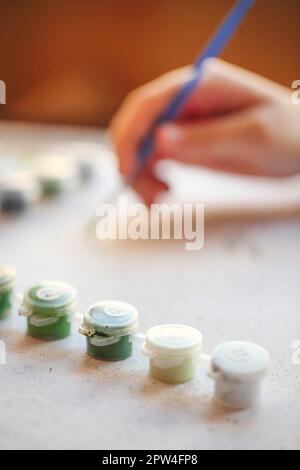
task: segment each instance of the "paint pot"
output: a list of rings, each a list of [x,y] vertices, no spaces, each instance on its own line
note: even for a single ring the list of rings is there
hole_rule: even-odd
[[[95,166],[91,160],[87,157],[79,157],[76,161],[78,168],[81,181],[84,183],[91,181],[95,173]]]
[[[37,178],[40,183],[42,190],[44,196],[51,197],[56,196],[66,191],[72,190],[78,186],[79,176],[76,164],[72,163],[71,160],[62,156],[53,154],[41,155],[40,158],[36,158],[34,162],[34,170]]]
[[[65,338],[70,334],[71,328],[71,315],[74,313],[77,299],[77,292],[71,285],[56,281],[44,281],[32,287],[25,292],[22,303],[19,310],[20,315],[27,317],[28,327],[28,335],[47,340],[55,340]]]
[[[0,186],[0,198],[1,212],[6,214],[19,213],[24,211],[32,203],[39,199],[41,193],[39,184],[32,173],[28,171],[20,171],[15,173],[12,173],[1,179]]]
[[[73,164],[77,165],[79,175],[81,183],[86,183],[90,181],[96,173],[96,169],[102,156],[103,148],[101,144],[82,141],[76,142],[69,142],[62,144],[58,145],[55,149],[58,153],[65,156],[70,159]]]
[[[132,306],[123,302],[113,301],[102,301],[92,305],[85,314],[83,322],[80,327],[79,332],[87,337],[87,351],[89,355],[96,359],[110,361],[117,361],[124,360],[130,357],[132,353],[132,346],[133,336],[137,330],[139,322],[139,315],[137,310]]]
[[[99,158],[99,148],[92,145],[87,145],[83,143],[81,144],[78,143],[69,149],[70,154],[70,158],[77,166],[79,174],[80,179],[82,183],[86,183],[93,179],[96,169],[96,163]]]
[[[143,346],[143,352],[150,360],[150,376],[154,379],[164,383],[175,384],[183,383],[192,380],[195,376],[198,368],[198,364],[203,342],[203,336],[198,330],[189,326],[178,324],[167,324],[154,327],[149,330],[146,335],[146,340]]]
[[[252,343],[237,341],[220,344],[214,351],[212,355],[211,368],[209,374],[215,381],[215,398],[218,403],[226,407],[237,409],[244,409],[253,407],[256,403],[258,399],[262,380],[266,375],[270,360],[269,354],[261,347]]]
[[[0,319],[4,318],[11,313],[12,305],[13,288],[14,288],[17,272],[15,268],[8,266],[0,266]]]

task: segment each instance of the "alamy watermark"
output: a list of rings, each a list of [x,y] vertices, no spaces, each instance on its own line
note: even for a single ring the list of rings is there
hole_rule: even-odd
[[[292,93],[292,103],[296,105],[300,105],[300,80],[295,80],[292,84],[292,89],[296,90]]]
[[[0,366],[6,364],[6,346],[4,342],[0,340]]]
[[[203,204],[154,204],[149,208],[143,204],[129,203],[126,196],[121,196],[116,205],[106,204],[100,204],[96,212],[96,216],[100,219],[97,224],[96,233],[99,240],[178,240],[184,240],[186,251],[200,251],[204,246],[204,224],[205,210]]]
[[[0,104],[6,104],[6,85],[4,81],[0,80]]]
[[[300,365],[300,340],[296,340],[292,343],[292,347],[291,345],[293,351],[291,359],[293,364],[293,365],[298,366]]]

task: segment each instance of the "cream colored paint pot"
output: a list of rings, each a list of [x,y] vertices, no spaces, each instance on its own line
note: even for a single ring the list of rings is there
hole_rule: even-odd
[[[195,377],[198,367],[198,359],[202,350],[203,336],[197,329],[185,325],[177,324],[158,325],[148,330],[143,347],[143,353],[150,359],[150,369],[149,373],[152,378],[161,382],[172,384],[178,384],[190,381]]]

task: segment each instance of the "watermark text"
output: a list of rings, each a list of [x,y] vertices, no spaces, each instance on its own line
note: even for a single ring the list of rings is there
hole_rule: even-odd
[[[292,97],[292,103],[296,105],[300,105],[300,80],[295,80],[292,84],[292,89],[297,90],[293,92]]]
[[[96,216],[100,218],[96,229],[97,239],[102,240],[181,240],[185,240],[185,249],[188,251],[198,251],[203,249],[204,245],[204,224],[205,210],[203,204],[154,204],[149,208],[142,204],[129,204],[126,196],[121,196],[116,205],[104,204],[99,205],[96,212]]]
[[[0,80],[0,104],[6,104],[6,85],[4,81]]]

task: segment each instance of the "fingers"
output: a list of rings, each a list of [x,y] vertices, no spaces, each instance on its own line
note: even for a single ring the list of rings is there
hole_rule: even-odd
[[[134,189],[140,194],[146,204],[149,206],[154,203],[158,195],[159,194],[168,190],[168,185],[164,182],[160,180],[156,177],[149,171],[142,173],[136,181],[134,185]]]
[[[232,115],[210,119],[202,122],[188,123],[179,123],[162,126],[158,131],[156,138],[156,148],[161,158],[171,158],[178,161],[191,164],[204,166],[223,171],[255,175],[270,175],[271,145],[269,141],[268,123],[260,119],[259,112],[251,111],[243,111]]]
[[[180,117],[174,125],[160,129],[157,136],[155,154],[162,158],[168,156],[187,163],[194,163],[222,169],[227,168],[249,168],[248,172],[256,172],[258,164],[263,165],[258,159],[261,149],[265,150],[264,146],[258,147],[253,140],[253,136],[262,138],[261,130],[253,120],[247,123],[243,117],[259,106],[274,101],[287,103],[290,94],[283,87],[252,73],[217,59],[210,59],[206,61],[200,85],[190,97],[185,105]],[[167,74],[140,88],[130,94],[111,123],[111,133],[120,162],[120,171],[128,177],[134,170],[138,146],[150,128],[154,121],[177,91],[186,82],[192,69],[188,67]],[[191,122],[197,119],[201,128]],[[256,145],[257,156],[253,158]]]
[[[185,82],[190,71],[190,67],[173,72],[171,72],[136,90],[129,95],[112,121],[110,128],[111,134],[118,154],[120,159],[120,171],[127,176],[131,173],[134,167],[138,144],[147,133],[155,118],[169,101],[170,99]]]
[[[213,115],[227,113],[248,108],[275,95],[286,99],[287,93],[284,88],[250,72],[217,59],[210,59],[206,61],[201,82],[198,87],[188,100],[182,111],[181,118],[187,119],[197,117],[206,118]],[[111,133],[120,161],[120,169],[123,174],[128,175],[132,172],[136,156],[138,144],[147,133],[155,118],[159,115],[171,98],[186,81],[192,70],[190,66],[166,74],[130,93],[111,123]]]
[[[219,59],[214,58],[206,61],[202,79],[196,91],[185,106],[186,113],[196,112],[198,117],[232,112],[254,106],[265,101],[274,100],[285,102],[290,101],[290,92],[285,88],[263,77],[234,65],[230,64]]]
[[[132,172],[137,151],[138,144],[147,133],[155,119],[159,115],[166,105],[187,80],[192,70],[190,66],[166,74],[159,78],[139,88],[128,95],[120,109],[112,121],[110,129],[115,146],[120,159],[120,169],[123,174],[128,175]],[[206,62],[201,84],[187,102],[182,111],[182,117],[187,118],[197,116],[213,114],[219,112],[230,111],[254,103],[257,98],[257,94],[241,84],[234,74],[236,68],[215,59],[211,59]]]

